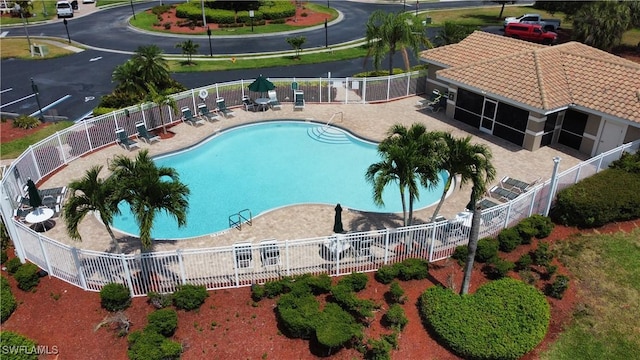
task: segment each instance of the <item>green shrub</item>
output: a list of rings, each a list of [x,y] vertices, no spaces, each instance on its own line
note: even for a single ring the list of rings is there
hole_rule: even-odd
[[[398,276],[399,270],[397,266],[391,265],[381,265],[375,275],[375,279],[379,282],[383,284],[389,284]]]
[[[349,313],[345,311],[338,305],[334,303],[327,303],[323,311],[319,316],[319,320],[316,325],[315,332],[316,338],[319,344],[330,349],[341,347],[347,343],[352,339],[357,337],[361,337],[361,327]]]
[[[405,281],[412,280],[425,279],[428,275],[428,262],[423,259],[414,258],[411,258],[403,260],[405,261],[394,265],[398,268],[398,278]]]
[[[508,228],[503,230],[498,234],[499,250],[506,252],[510,252],[516,249],[521,243],[521,238],[519,233],[516,228]]]
[[[476,253],[475,260],[481,263],[491,262],[497,257],[498,253],[499,244],[497,239],[491,238],[483,238],[478,241]],[[466,256],[465,259],[466,262]]]
[[[173,294],[164,294],[153,292],[147,292],[147,302],[152,305],[157,309],[165,308],[173,304]]]
[[[19,267],[17,271],[15,272],[14,277],[17,282],[18,288],[25,291],[29,291],[38,285],[40,279],[38,273],[39,269],[37,265],[30,263],[26,263]]]
[[[515,228],[517,230],[520,237],[520,244],[530,244],[533,238],[537,233],[537,229],[533,225],[529,219],[530,218],[526,218],[516,225]]]
[[[19,258],[15,257],[7,261],[6,266],[7,270],[9,274],[14,274],[19,268],[22,264],[22,263]]]
[[[272,281],[266,282],[264,285],[264,296],[268,297],[269,298],[274,298],[284,293],[286,288],[288,290],[284,285],[285,284],[285,280],[283,278],[282,280]]]
[[[534,250],[532,258],[534,264],[542,266],[546,266],[550,264],[550,263],[553,258],[553,254],[549,248],[549,244],[545,243],[539,243],[537,248]]]
[[[166,360],[179,359],[182,352],[182,346],[177,342],[169,340],[157,332],[144,330],[146,331],[136,331],[131,333],[128,338],[129,345],[128,356],[130,360],[146,360],[161,359]]]
[[[368,281],[368,277],[363,273],[357,273],[355,272],[351,274],[344,277],[338,282],[338,286],[342,285],[343,286],[347,286],[351,291],[358,292],[362,290],[366,287]]]
[[[153,331],[158,333],[166,337],[172,336],[175,332],[178,322],[178,317],[176,311],[172,309],[161,309],[150,313],[147,317],[148,321],[148,325],[145,327],[145,331]]]
[[[102,115],[111,113],[118,110],[118,108],[114,107],[98,107],[94,108],[92,113],[94,117],[96,117]]]
[[[390,334],[385,334],[381,335],[380,339],[368,339],[369,348],[366,355],[366,359],[375,360],[391,360],[391,350],[398,348],[397,332]]]
[[[23,129],[29,129],[38,127],[40,124],[40,120],[37,118],[29,116],[25,114],[20,114],[13,122],[13,127],[15,127]]]
[[[6,263],[8,259],[8,255],[6,250],[1,250],[0,253],[0,264],[4,264]]]
[[[548,280],[549,279],[555,274],[558,268],[557,266],[548,264],[548,265],[545,266],[545,271],[544,278]]]
[[[397,281],[393,281],[390,286],[389,293],[389,299],[391,303],[405,303],[406,299],[405,292]]]
[[[567,289],[569,285],[569,278],[564,275],[560,275],[555,278],[554,283],[548,284],[545,288],[545,292],[547,295],[557,299],[563,299],[564,293]]]
[[[530,254],[524,254],[520,256],[520,258],[516,261],[515,265],[517,270],[525,270],[529,268],[533,262]]]
[[[276,311],[280,326],[285,334],[290,337],[307,339],[314,335],[316,326],[319,316],[319,304],[315,297],[310,294],[303,296],[297,296],[291,293],[281,295],[278,301]]]
[[[468,254],[468,245],[461,245],[457,247],[456,247],[453,254],[452,254],[451,258],[457,260],[458,264],[462,266],[466,261]]]
[[[332,282],[331,277],[327,274],[321,274],[316,276],[312,276],[307,279],[307,282],[313,294],[316,295],[325,294],[330,292],[332,286]]]
[[[486,265],[482,270],[487,274],[489,278],[494,279],[500,279],[505,277],[509,271],[513,270],[516,265],[512,262],[508,261],[498,258],[497,258],[490,264]]]
[[[611,163],[609,167],[613,169],[619,169],[631,173],[640,174],[640,151],[633,154],[624,152],[619,159]]]
[[[383,321],[386,325],[390,327],[395,328],[401,331],[407,325],[408,321],[403,308],[398,304],[394,304],[390,306],[389,310],[385,313],[383,317]]]
[[[546,216],[535,214],[530,217],[524,220],[528,222],[536,229],[536,233],[533,235],[538,239],[542,239],[548,237],[551,233],[555,226],[550,217]]]
[[[372,316],[375,305],[372,300],[365,300],[359,299],[349,286],[343,285],[336,285],[331,289],[331,294],[336,303],[338,303],[342,308],[356,316],[359,320],[363,320]]]
[[[16,300],[11,290],[8,280],[2,276],[0,279],[0,323],[5,322],[15,310],[17,306]]]
[[[431,287],[421,295],[419,303],[420,313],[426,326],[435,333],[441,343],[463,358],[484,359],[517,359],[530,351],[544,338],[548,328],[550,317],[550,307],[544,295],[534,287],[510,278],[506,278],[486,284],[478,289],[475,294],[461,296],[448,289],[438,286]]]
[[[131,303],[131,297],[130,292],[128,288],[122,284],[116,283],[110,283],[105,285],[100,292],[101,306],[105,309],[112,312],[116,311],[123,310],[129,307]]]
[[[583,228],[597,227],[615,221],[623,221],[640,218],[640,177],[635,173],[628,172],[623,169],[615,168],[602,171],[560,191],[557,195],[556,204],[551,215],[556,222],[570,226],[577,226]]]
[[[10,331],[0,331],[0,353],[4,354],[3,359],[22,360],[38,360],[38,354],[34,350],[38,344],[35,341],[17,333]],[[5,349],[19,349],[17,352],[5,353]]]
[[[209,295],[205,287],[196,285],[186,284],[179,287],[177,291],[173,295],[174,305],[179,309],[187,310],[188,311],[196,309],[200,307],[204,302]]]
[[[257,284],[252,284],[251,287],[251,298],[256,302],[261,300],[266,296],[265,287],[261,285]]]

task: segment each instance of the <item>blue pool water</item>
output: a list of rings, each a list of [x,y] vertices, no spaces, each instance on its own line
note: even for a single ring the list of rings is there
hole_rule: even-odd
[[[156,214],[151,237],[161,239],[189,238],[221,231],[229,228],[229,216],[245,209],[250,209],[254,217],[273,209],[289,205],[307,203],[335,204],[340,203],[342,207],[373,212],[403,212],[397,184],[390,185],[383,191],[384,207],[377,207],[372,200],[372,186],[364,179],[368,166],[380,160],[376,144],[363,141],[335,128],[325,131],[321,124],[291,121],[279,121],[244,126],[225,131],[188,150],[154,159],[158,166],[172,167],[177,170],[183,183],[187,184],[191,192],[186,227],[178,228],[177,223],[163,212]],[[114,219],[114,227],[127,233],[138,235],[139,229],[127,206],[124,202],[121,206],[122,214]],[[428,190],[423,187],[420,191],[420,200],[413,205],[416,210],[439,201],[445,182],[441,181],[436,188]]]

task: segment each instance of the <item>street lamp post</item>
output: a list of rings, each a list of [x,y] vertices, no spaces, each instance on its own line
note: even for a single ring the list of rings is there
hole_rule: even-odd
[[[203,26],[206,27],[207,27],[206,17],[205,12],[204,4],[204,0],[201,0],[201,5],[203,21]]]
[[[419,4],[419,0],[416,0],[416,11],[415,15],[416,17],[418,16]]]
[[[328,25],[327,20],[326,18],[324,23],[325,33],[325,48],[328,48]]]
[[[71,43],[71,41],[68,28],[68,22],[66,18],[64,20],[63,18],[63,23],[65,27],[68,39],[68,43]]]
[[[207,33],[209,42],[210,54],[211,58],[213,56],[212,49],[211,36],[211,32],[210,28],[207,27]]]
[[[249,16],[251,20],[251,32],[255,31],[254,30],[254,16],[255,14],[253,10],[250,10],[249,12]]]
[[[130,4],[132,12],[133,18],[135,21],[136,19],[136,17],[133,4],[133,0],[130,0]]]
[[[37,86],[34,82],[33,78],[31,78],[30,77],[32,90],[35,96],[38,107],[39,113],[39,117],[42,122],[46,121],[44,119],[38,95],[39,94]]]

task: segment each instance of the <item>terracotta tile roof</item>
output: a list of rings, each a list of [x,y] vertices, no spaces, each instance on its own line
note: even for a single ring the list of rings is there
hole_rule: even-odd
[[[456,83],[462,84],[497,97],[503,97],[542,111],[550,111],[564,106],[575,105],[640,123],[640,64],[635,63],[608,53],[577,42],[571,42],[555,46],[544,46],[530,43],[497,35],[480,35],[476,32],[458,44],[429,50],[422,53],[422,58],[427,61],[439,63],[450,67],[437,72],[438,77]],[[470,52],[469,44],[477,45],[477,38],[487,42],[482,50]],[[506,47],[505,39],[510,44],[519,43],[522,49],[509,44],[509,51],[503,51]],[[485,49],[496,49],[496,44],[499,49],[493,54]],[[446,62],[447,53],[453,59]],[[438,50],[435,56],[430,52]],[[463,44],[472,37],[470,42]]]

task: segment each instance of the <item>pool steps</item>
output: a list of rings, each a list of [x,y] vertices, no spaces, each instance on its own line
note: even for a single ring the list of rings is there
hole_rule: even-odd
[[[324,125],[311,128],[307,130],[308,135],[313,139],[324,143],[335,144],[347,144],[352,143],[347,134],[340,130],[333,127]]]

